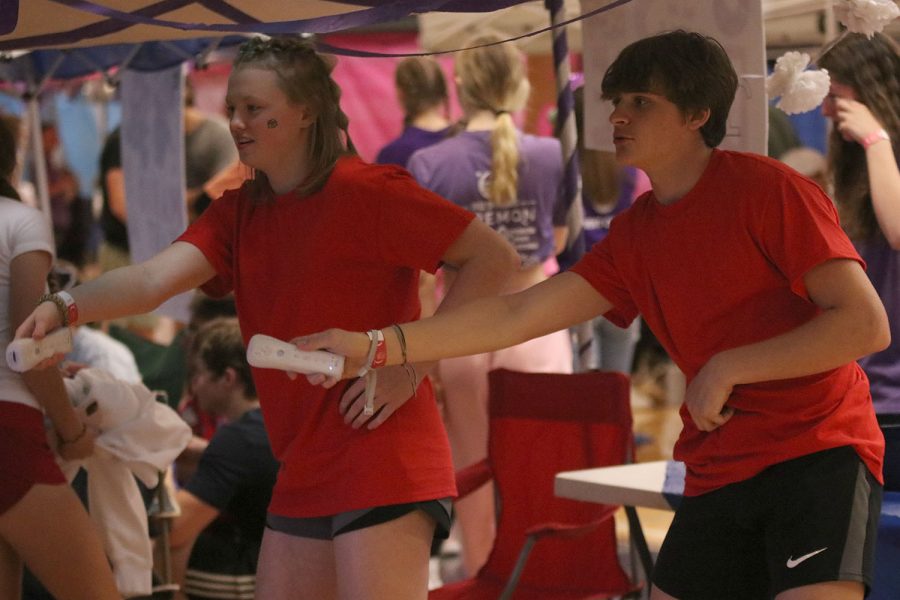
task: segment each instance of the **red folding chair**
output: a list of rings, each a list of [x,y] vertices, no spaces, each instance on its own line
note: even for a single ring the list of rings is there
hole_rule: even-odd
[[[474,578],[441,587],[429,593],[430,600],[464,599],[469,600],[576,600],[638,595],[642,586],[631,581],[619,562],[613,515],[618,507],[557,498],[554,494],[554,477],[557,472],[627,463],[633,454],[633,442],[629,379],[622,374],[609,372],[569,374],[522,373],[501,369],[489,373],[489,400],[490,428],[488,458],[457,473],[460,497],[494,478],[498,508],[496,540],[486,564]]]

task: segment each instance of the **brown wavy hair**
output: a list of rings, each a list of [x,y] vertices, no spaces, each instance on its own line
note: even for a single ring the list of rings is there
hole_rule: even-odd
[[[245,395],[250,398],[255,398],[257,394],[250,367],[246,358],[246,352],[237,318],[221,317],[212,320],[202,325],[193,336],[189,350],[189,375],[193,377],[194,361],[199,359],[210,372],[217,377],[221,377],[228,368],[232,368],[238,375]]]
[[[13,175],[17,166],[17,142],[19,122],[15,117],[4,115],[0,117],[0,196],[20,200],[20,196],[12,184]]]
[[[709,120],[699,130],[707,147],[714,148],[721,143],[727,131],[727,118],[734,100],[738,84],[737,74],[725,50],[716,39],[694,32],[674,30],[639,40],[624,48],[605,73],[601,83],[602,97],[609,100],[618,94],[638,92],[653,92],[662,94],[679,108],[684,115],[706,109],[710,110]]]
[[[395,85],[400,92],[400,98],[404,111],[406,124],[410,124],[412,120],[427,110],[437,106],[446,105],[449,101],[446,81],[442,70],[437,60],[431,57],[407,57],[398,63],[395,73]]]
[[[817,61],[819,67],[827,69],[833,81],[849,86],[853,89],[857,100],[865,105],[886,130],[892,140],[900,140],[900,47],[888,36],[877,32],[871,40],[861,33],[847,33]],[[872,203],[869,186],[865,151],[860,144],[844,140],[837,128],[833,128],[829,138],[828,175],[834,186],[833,192],[843,228],[852,239],[864,239],[881,235]]]
[[[292,103],[305,105],[316,117],[310,131],[308,154],[310,162],[310,175],[296,190],[302,197],[311,194],[323,187],[340,156],[356,153],[348,132],[349,120],[340,107],[341,90],[331,76],[336,60],[331,56],[318,53],[311,42],[297,37],[277,37],[266,39],[256,37],[242,44],[232,66],[235,70],[248,66],[271,70],[277,75],[280,87]],[[249,183],[252,195],[256,198],[269,198],[272,193],[268,180],[263,173],[255,170],[253,178]]]

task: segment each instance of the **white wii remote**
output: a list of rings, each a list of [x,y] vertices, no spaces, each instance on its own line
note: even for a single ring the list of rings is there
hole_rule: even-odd
[[[7,365],[16,372],[25,372],[44,360],[58,353],[69,353],[72,349],[72,332],[70,328],[64,327],[56,330],[38,341],[31,338],[22,338],[14,340],[7,346],[6,353]]]
[[[343,356],[324,351],[302,351],[298,349],[294,345],[264,334],[257,334],[251,337],[247,350],[247,359],[250,365],[263,368],[272,368],[306,374],[319,373],[338,378],[343,374],[344,360]]]

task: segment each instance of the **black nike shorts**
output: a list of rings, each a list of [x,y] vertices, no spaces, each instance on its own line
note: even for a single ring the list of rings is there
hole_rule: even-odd
[[[870,587],[872,577],[876,534],[882,499],[882,489],[851,447],[845,446],[818,452],[774,465],[753,477],[703,495],[683,498],[659,553],[652,580],[659,589],[681,600],[763,600],[792,588],[831,581],[859,581]]]

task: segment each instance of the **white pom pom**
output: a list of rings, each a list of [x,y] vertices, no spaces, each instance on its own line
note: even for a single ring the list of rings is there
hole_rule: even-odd
[[[830,85],[830,78],[825,70],[817,70],[805,71],[811,59],[808,54],[791,51],[786,53],[777,59],[773,72],[766,80],[766,86],[767,94],[772,98],[781,97],[776,106],[788,114],[802,113],[813,109],[821,104],[828,92]]]
[[[809,111],[817,107],[822,103],[830,88],[830,78],[826,70],[813,70],[801,73],[795,78],[789,90],[782,95],[776,106],[788,114],[795,114]]]
[[[791,51],[786,53],[777,59],[772,73],[766,80],[766,88],[767,94],[771,97],[781,96],[789,90],[792,83],[799,73],[803,71],[809,64],[810,58],[808,54]]]
[[[900,15],[900,9],[893,0],[835,0],[834,7],[835,15],[842,24],[851,32],[864,34],[870,38],[876,33],[882,31],[885,26]]]

